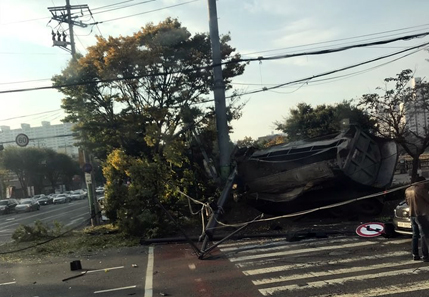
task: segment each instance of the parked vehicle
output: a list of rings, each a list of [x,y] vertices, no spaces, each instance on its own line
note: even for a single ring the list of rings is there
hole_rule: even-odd
[[[15,212],[18,213],[25,212],[29,212],[37,210],[40,210],[40,205],[35,199],[31,198],[26,198],[20,200],[18,205],[15,208]]]
[[[88,196],[86,196],[86,192],[82,190],[74,190],[76,191],[72,191],[70,195],[71,200],[79,200],[84,199]]]
[[[105,191],[104,187],[97,187],[95,191],[96,193],[97,198],[99,196],[105,195],[104,194],[104,190]]]
[[[49,196],[40,197],[42,198],[37,199],[37,201],[39,204],[40,205],[45,205],[52,204],[53,202],[53,196],[51,195],[47,195]]]
[[[71,202],[71,199],[69,195],[65,194],[57,194],[53,199],[53,204],[57,204]]]
[[[38,199],[43,198],[47,196],[44,194],[37,194],[39,195],[34,195],[32,198],[36,200],[40,200]]]
[[[394,210],[394,215],[393,222],[395,230],[395,232],[402,234],[412,235],[412,230],[410,216],[410,210],[408,205],[405,200],[401,202],[400,202]]]
[[[8,199],[0,200],[0,214],[6,214],[15,212],[15,208],[18,204],[18,202],[16,199],[10,198]]]

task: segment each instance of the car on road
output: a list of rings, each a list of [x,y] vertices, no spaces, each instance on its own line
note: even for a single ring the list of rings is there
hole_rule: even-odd
[[[37,200],[40,206],[41,205],[45,205],[52,204],[53,202],[53,196],[51,195],[47,195],[49,196],[45,196],[38,199]]]
[[[34,195],[32,198],[36,200],[40,200],[38,199],[43,198],[47,196],[44,194],[37,194],[39,195]]]
[[[86,196],[86,192],[82,190],[74,190],[76,191],[71,191],[70,196],[71,200],[79,200],[84,199],[88,196]]]
[[[0,200],[0,214],[4,214],[13,213],[15,212],[15,207],[18,205],[18,201],[16,199],[10,198],[8,199]]]
[[[15,208],[15,211],[16,213],[29,212],[33,211],[40,210],[40,205],[35,199],[31,198],[23,198],[25,199],[20,199],[18,204]]]
[[[411,221],[410,216],[410,209],[408,205],[405,200],[398,204],[394,210],[394,215],[393,222],[395,230],[396,233],[411,235],[412,233]]]
[[[105,188],[101,186],[99,187],[97,187],[95,191],[96,193],[97,198],[99,196],[103,196],[104,194]]]
[[[71,202],[71,199],[69,195],[65,194],[57,194],[53,199],[53,204],[57,204]]]

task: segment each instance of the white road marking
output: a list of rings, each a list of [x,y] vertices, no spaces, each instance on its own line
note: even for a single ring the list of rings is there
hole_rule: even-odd
[[[385,277],[414,274],[422,272],[429,272],[429,267],[421,267],[417,269],[415,268],[402,269],[393,271],[382,272],[378,273],[355,276],[346,277],[312,282],[307,282],[305,286],[299,285],[298,284],[281,286],[268,288],[264,289],[259,289],[260,293],[265,296],[268,296],[278,292],[287,291],[293,291],[307,289],[320,288],[335,284],[343,285],[344,283],[354,281],[360,281],[379,278]]]
[[[351,273],[368,271],[387,268],[391,268],[406,265],[410,265],[410,260],[405,260],[407,261],[402,261],[371,265],[361,266],[356,266],[348,268],[344,268],[328,270],[324,271],[315,271],[307,273],[301,274],[295,274],[288,276],[283,276],[272,278],[267,278],[259,280],[251,281],[256,285],[262,285],[279,282],[284,282],[294,280],[299,280],[309,278],[318,277],[333,276],[343,274]],[[421,263],[415,262],[412,264],[419,264]]]
[[[302,241],[301,243],[291,243],[286,241],[282,242],[266,243],[258,245],[243,246],[239,247],[221,248],[220,250],[223,252],[247,253],[258,252],[265,252],[275,250],[287,249],[294,248],[311,245],[311,244],[324,245],[335,243],[358,241],[360,238],[352,238],[354,239],[346,238],[342,238],[338,239],[334,239],[328,242],[329,241],[312,240],[314,239]]]
[[[135,285],[131,286],[123,287],[111,289],[96,291],[95,290],[94,294],[104,293],[116,291],[130,289],[138,287]]]
[[[3,283],[0,283],[0,286],[9,285],[14,284],[17,282],[15,281],[11,282]]]
[[[279,237],[281,238],[266,239],[248,240],[244,239],[237,241],[236,241],[229,243],[222,243],[220,246],[219,244],[219,248],[224,248],[235,247],[252,244],[261,244],[269,242],[286,241],[286,237]]]
[[[332,246],[326,246],[309,248],[297,250],[285,251],[270,253],[259,254],[246,256],[236,257],[228,259],[232,262],[235,262],[251,260],[265,258],[280,256],[294,255],[298,254],[307,253],[319,252],[325,250],[335,250],[339,249],[359,247],[372,245],[380,243],[376,241],[364,241],[366,242],[361,242]]]
[[[380,255],[366,256],[328,261],[321,261],[309,264],[305,263],[293,264],[256,269],[242,271],[246,275],[257,275],[276,272],[286,271],[294,269],[298,269],[309,268],[317,266],[325,265],[342,264],[348,263],[365,260],[373,260],[387,258],[410,255],[410,252],[406,251],[398,251],[400,252],[387,253]]]
[[[408,283],[404,284],[403,286],[395,285],[383,287],[372,287],[369,289],[360,291],[355,293],[345,294],[344,293],[338,294],[333,294],[319,295],[316,297],[336,297],[336,296],[341,297],[368,297],[381,296],[392,295],[396,293],[401,293],[401,294],[405,293],[418,291],[425,290],[429,290],[429,282],[424,282],[418,281],[420,282]],[[317,296],[313,296],[311,297],[315,297]]]
[[[103,268],[105,269],[91,270],[87,271],[86,273],[102,272],[113,270],[120,269],[124,268],[124,266],[119,266],[120,267]]]
[[[154,247],[152,246],[150,246],[148,252],[148,261],[146,274],[145,289],[144,297],[152,297],[153,295],[153,277],[154,257]]]

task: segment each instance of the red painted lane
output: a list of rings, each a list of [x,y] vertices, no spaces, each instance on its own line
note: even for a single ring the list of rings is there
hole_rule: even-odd
[[[153,285],[154,289],[153,296],[159,296],[166,293],[166,296],[201,297],[260,297],[261,295],[253,284],[242,273],[238,268],[222,255],[218,250],[214,250],[205,260],[199,260],[189,245],[183,244],[170,244],[168,245],[159,245],[155,246],[154,272]]]

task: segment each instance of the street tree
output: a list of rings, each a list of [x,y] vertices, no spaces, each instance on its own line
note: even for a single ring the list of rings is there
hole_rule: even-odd
[[[376,93],[364,94],[360,100],[359,105],[365,108],[370,116],[377,123],[375,127],[378,135],[384,138],[393,140],[404,149],[404,150],[412,159],[412,168],[411,177],[413,182],[417,176],[420,157],[429,146],[429,130],[425,124],[426,120],[426,115],[429,114],[429,83],[425,81],[418,82],[411,88],[410,83],[413,77],[413,72],[409,69],[402,71],[394,77],[385,78],[385,85],[382,87],[378,87]],[[423,122],[417,118],[424,117]]]
[[[22,190],[22,194],[25,198],[29,196],[28,187],[33,186],[36,193],[41,193],[44,188],[44,180],[47,179],[52,186],[53,191],[60,180],[63,183],[70,183],[72,176],[77,173],[78,163],[65,154],[58,153],[51,149],[43,149],[30,147],[26,148],[8,147],[3,152],[1,158],[1,168],[13,172],[18,178]]]
[[[64,184],[67,186],[69,186],[74,175],[79,174],[79,166],[78,162],[74,161],[71,157],[67,155],[62,153],[58,153],[51,149],[43,149],[44,157],[42,161],[42,169],[43,175],[49,182],[53,192],[59,183]]]
[[[364,132],[370,132],[374,125],[374,121],[361,109],[353,105],[351,101],[346,100],[341,103],[333,105],[319,105],[314,108],[309,104],[305,103],[299,103],[296,108],[290,108],[290,116],[284,117],[283,121],[275,121],[276,130],[279,130],[287,134],[287,141],[293,141],[321,136],[339,132],[342,128],[342,121],[347,118],[349,124],[357,124]]]
[[[72,61],[60,75],[53,77],[54,86],[64,86],[59,89],[64,95],[62,106],[67,114],[65,121],[73,123],[81,145],[90,150],[99,159],[104,161],[103,172],[106,178],[106,207],[111,219],[129,233],[151,236],[159,229],[161,216],[154,200],[158,199],[172,209],[176,209],[177,195],[172,195],[172,188],[179,187],[187,193],[196,191],[203,200],[205,195],[201,193],[210,183],[202,180],[203,176],[192,173],[203,172],[200,160],[195,160],[196,150],[192,149],[193,141],[187,136],[190,132],[177,133],[186,127],[198,130],[208,153],[216,153],[214,116],[212,108],[205,108],[203,103],[212,102],[210,94],[213,85],[212,57],[209,34],[205,33],[192,34],[176,19],[168,18],[158,24],[148,24],[131,36],[109,37],[97,37],[97,44],[89,48],[87,54]],[[231,79],[244,72],[245,64],[233,63],[241,57],[229,43],[231,38],[226,34],[220,39],[222,61],[229,62],[223,66],[223,76],[226,89],[232,93]],[[239,118],[241,105],[232,100],[233,104],[228,107],[229,120]]]
[[[61,104],[67,114],[65,121],[74,123],[75,130],[82,145],[90,150],[103,161],[114,148],[120,148],[130,155],[151,154],[159,153],[161,144],[167,142],[182,127],[184,114],[192,115],[193,119],[204,117],[206,112],[197,105],[208,100],[213,82],[213,78],[210,39],[208,34],[200,33],[193,35],[176,19],[168,18],[157,25],[149,24],[131,36],[109,37],[97,37],[97,45],[88,48],[88,54],[75,60],[71,60],[69,66],[59,75],[53,77],[54,85],[71,85],[60,89],[65,96]],[[237,63],[229,63],[223,67],[223,75],[227,90],[231,89],[231,78],[243,73],[245,65]],[[230,37],[226,35],[221,38],[221,52],[223,61],[228,62],[239,59],[240,55],[228,44]],[[82,82],[86,83],[78,86],[74,85]]]
[[[22,194],[25,198],[29,196],[28,189],[29,186],[34,186],[36,191],[40,191],[43,186],[42,164],[41,163],[43,159],[43,154],[41,150],[37,148],[26,148],[8,147],[3,151],[2,158],[2,166],[3,168],[12,172],[16,175],[19,181],[22,190]]]

